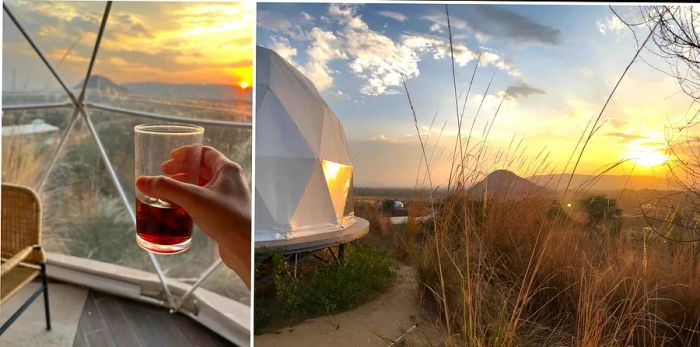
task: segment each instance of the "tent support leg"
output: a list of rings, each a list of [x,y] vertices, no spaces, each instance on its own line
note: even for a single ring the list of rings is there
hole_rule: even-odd
[[[327,263],[327,261],[317,254],[314,253],[312,256],[317,259],[325,263]]]
[[[330,252],[334,259],[339,265],[340,263],[340,262],[339,258],[338,258],[333,250],[332,246],[330,247],[328,247],[329,252]]]
[[[340,244],[338,250],[338,257],[341,263],[345,261],[345,256],[346,244],[342,243],[344,244]]]

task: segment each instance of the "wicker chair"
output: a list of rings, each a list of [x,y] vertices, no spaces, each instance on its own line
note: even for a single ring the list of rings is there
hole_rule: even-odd
[[[43,291],[47,330],[51,330],[48,294],[48,288],[45,264],[45,255],[41,245],[41,204],[37,195],[31,188],[2,183],[1,226],[1,252],[0,305],[4,304],[7,300],[37,277],[41,276],[41,286],[31,296],[0,328],[0,335],[24,312]]]

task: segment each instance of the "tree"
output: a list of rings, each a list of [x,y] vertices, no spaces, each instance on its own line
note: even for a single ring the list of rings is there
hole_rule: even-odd
[[[611,7],[613,12],[631,31],[640,45],[637,32],[641,29],[647,32],[652,31],[650,41],[644,46],[648,51],[662,60],[667,67],[655,66],[642,58],[648,65],[676,79],[681,90],[692,99],[686,115],[679,125],[670,125],[667,130],[667,166],[669,170],[669,178],[684,191],[685,202],[677,203],[665,198],[656,199],[654,205],[663,206],[662,210],[674,211],[664,218],[659,218],[644,211],[642,213],[650,227],[660,236],[673,241],[686,242],[700,241],[700,233],[695,216],[700,210],[700,138],[697,134],[697,127],[700,123],[700,109],[691,112],[693,106],[700,101],[700,10],[691,5],[672,6],[661,5],[657,6],[641,6],[621,14]],[[679,222],[679,216],[692,215],[687,221]],[[656,229],[674,231],[674,233],[660,232]],[[683,238],[676,235],[682,229]]]
[[[647,32],[654,30],[651,36],[651,42],[644,47],[653,54],[661,58],[668,66],[664,69],[653,65],[646,61],[651,66],[677,79],[682,91],[697,101],[700,97],[700,10],[688,5],[674,6],[661,5],[659,6],[640,6],[637,10],[629,11],[624,15],[619,13],[611,7],[614,14],[632,31],[638,44],[637,30],[643,29]]]
[[[602,195],[596,195],[594,196],[590,196],[580,201],[582,207],[583,206],[588,217],[588,220],[586,226],[592,230],[600,228],[610,231],[615,235],[621,231],[622,227],[622,222],[621,218],[622,214],[622,210],[618,206],[616,200]]]

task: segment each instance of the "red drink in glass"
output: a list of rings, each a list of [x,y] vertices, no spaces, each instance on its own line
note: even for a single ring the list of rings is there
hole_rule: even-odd
[[[150,251],[156,251],[160,253],[176,253],[181,252],[189,248],[189,242],[191,238],[193,227],[193,222],[190,216],[181,207],[171,204],[160,204],[160,200],[154,199],[153,204],[148,204],[136,199],[136,208],[137,234],[140,238],[139,243],[140,246]],[[179,246],[175,249],[169,250],[167,246],[175,246]],[[158,245],[158,247],[149,247],[150,244]]]
[[[203,139],[204,128],[198,126],[179,124],[155,124],[151,125],[137,125],[134,129],[135,153],[135,177],[146,176],[159,176],[164,174],[163,165],[168,162],[177,164],[176,173],[169,171],[168,176],[183,183],[197,185],[199,177],[199,168],[201,161],[201,146]],[[190,247],[193,228],[193,221],[186,211],[179,206],[163,200],[145,194],[136,187],[136,242],[142,248],[153,253],[162,254],[173,254],[183,252]]]

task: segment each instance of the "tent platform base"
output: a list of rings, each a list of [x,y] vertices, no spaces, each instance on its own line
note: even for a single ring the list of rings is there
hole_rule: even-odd
[[[348,243],[363,237],[369,232],[369,222],[363,218],[355,217],[355,223],[348,227],[340,230],[285,240],[279,240],[256,242],[256,252],[281,252],[284,254],[291,254],[305,252],[310,252]]]

